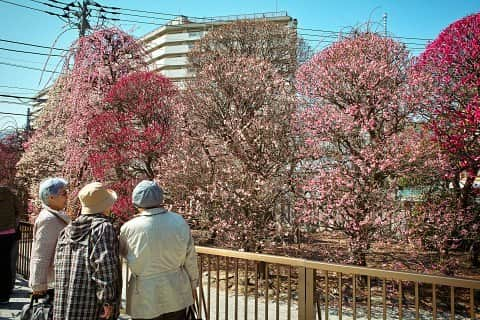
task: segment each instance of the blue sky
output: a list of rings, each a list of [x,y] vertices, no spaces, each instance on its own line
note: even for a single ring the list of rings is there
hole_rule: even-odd
[[[374,28],[379,31],[383,30],[382,16],[387,13],[387,31],[391,36],[422,39],[403,39],[415,55],[419,54],[426,43],[426,39],[433,39],[449,24],[467,15],[480,11],[480,2],[463,0],[401,0],[329,1],[315,0],[309,1],[277,0],[264,1],[256,0],[229,1],[189,0],[166,1],[150,0],[118,0],[96,0],[102,5],[119,7],[123,9],[137,9],[175,15],[182,14],[187,16],[204,17],[247,14],[265,12],[285,11],[292,17],[298,19],[298,28],[332,31],[340,31],[364,24],[369,20]],[[31,43],[51,47],[58,35],[65,29],[65,23],[56,17],[32,9],[16,6],[0,0],[0,39]],[[39,83],[41,72],[3,64],[5,63],[42,69],[46,60],[45,56],[13,52],[0,49],[0,94],[11,94],[31,97],[35,94],[35,90],[42,89],[51,75],[44,73],[42,82]],[[318,51],[332,41],[326,32],[303,30],[298,30]],[[160,26],[128,22],[113,22],[138,37]],[[7,0],[10,2],[40,10],[61,12],[60,8],[46,7],[45,3],[56,4],[53,0]],[[26,114],[27,106],[3,103],[14,99],[0,97],[0,112],[18,113]],[[69,30],[59,37],[56,47],[65,48],[79,35],[77,30]],[[36,48],[0,41],[0,48],[48,53],[48,49]],[[0,130],[14,121],[20,126],[25,125],[25,116],[7,116],[0,113]],[[147,21],[160,24],[165,23],[169,15],[157,15],[157,20],[131,16],[114,16],[110,14],[108,17],[116,17],[127,20]],[[46,68],[53,70],[59,58],[52,58]],[[150,14],[122,10],[123,13],[151,16]],[[68,4],[68,0],[57,0]]]

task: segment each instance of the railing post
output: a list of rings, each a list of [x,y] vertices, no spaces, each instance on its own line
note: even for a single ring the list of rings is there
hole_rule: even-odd
[[[16,265],[16,271],[23,276],[28,279],[30,274],[29,266],[32,247],[33,235],[33,225],[27,222],[20,222],[20,226],[21,238],[18,242],[18,257]]]
[[[315,282],[315,273],[313,269],[309,268],[300,267],[297,269],[298,273],[298,320],[314,320],[315,318],[314,298]]]

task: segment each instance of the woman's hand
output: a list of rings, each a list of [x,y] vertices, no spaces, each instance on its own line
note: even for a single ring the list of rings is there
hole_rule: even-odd
[[[100,318],[105,319],[110,319],[112,317],[113,313],[113,306],[107,303],[103,305],[103,309],[101,315],[100,313]]]
[[[32,296],[37,297],[42,297],[46,295],[47,291],[48,290],[36,290],[32,291]]]

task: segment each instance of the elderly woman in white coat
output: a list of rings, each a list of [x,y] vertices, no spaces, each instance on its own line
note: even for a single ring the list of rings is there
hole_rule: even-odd
[[[139,213],[132,219],[122,226],[120,234],[120,247],[121,255],[127,259],[129,267],[132,273],[127,290],[127,312],[134,320],[143,319],[181,320],[185,318],[187,307],[194,303],[192,290],[196,290],[198,283],[198,275],[197,258],[194,245],[189,226],[181,216],[162,207],[163,201],[163,190],[153,181],[144,180],[135,187],[132,196],[133,205],[138,208]]]
[[[61,178],[53,177],[42,181],[39,187],[39,197],[42,202],[43,208],[34,223],[33,236],[33,242],[30,265],[30,275],[29,284],[35,296],[42,296],[48,293],[50,298],[53,298],[54,278],[54,258],[57,239],[60,233],[70,221],[70,218],[65,214],[64,210],[67,204],[67,181]]]

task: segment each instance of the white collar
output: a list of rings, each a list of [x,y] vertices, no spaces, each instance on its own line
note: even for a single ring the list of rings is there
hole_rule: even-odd
[[[48,211],[59,214],[62,213],[63,215],[64,211],[62,211],[53,209],[47,205],[43,204],[42,207]]]
[[[150,216],[165,213],[169,211],[162,207],[158,207],[156,208],[151,208],[145,209],[140,213],[139,213],[135,216]]]
[[[53,209],[48,206],[44,204],[42,205],[43,209],[44,209],[60,218],[68,224],[69,223],[71,219],[66,214],[63,210],[57,210]]]

